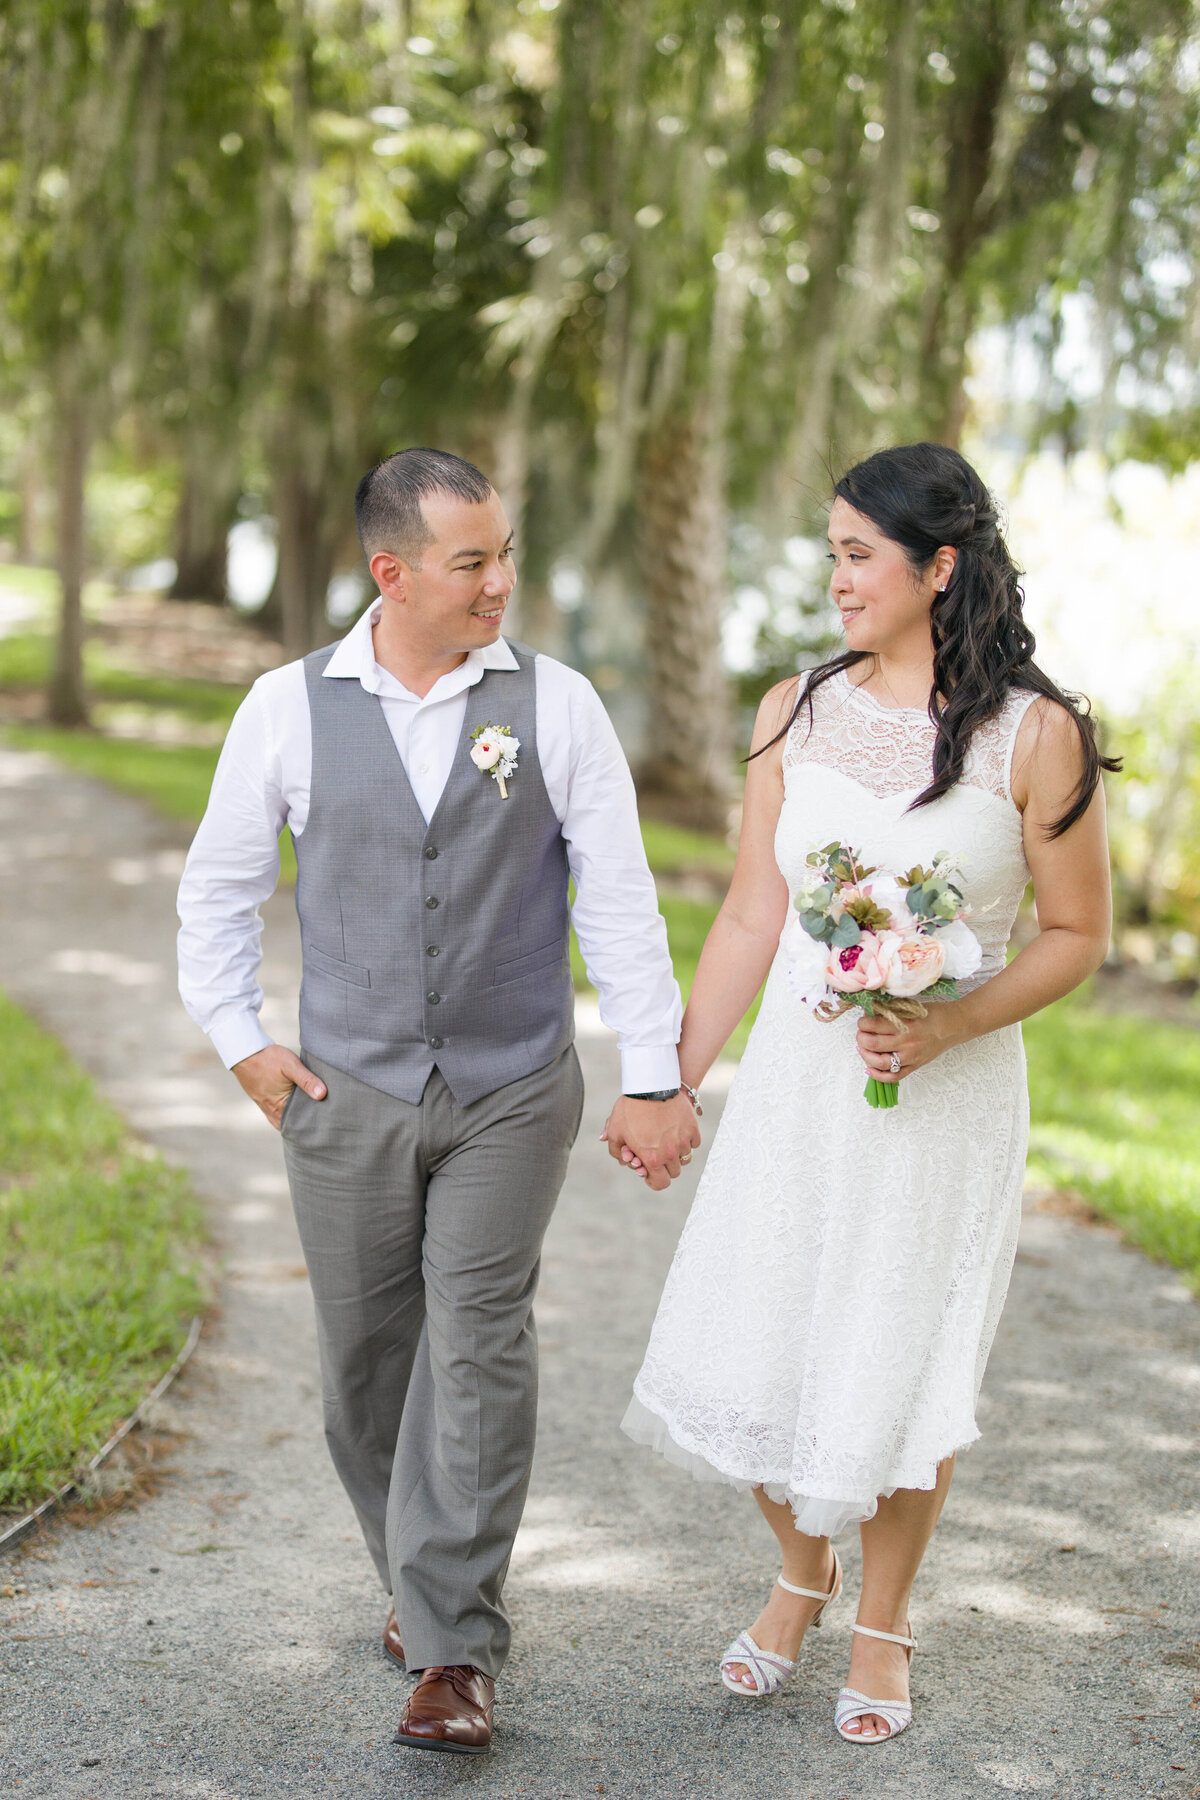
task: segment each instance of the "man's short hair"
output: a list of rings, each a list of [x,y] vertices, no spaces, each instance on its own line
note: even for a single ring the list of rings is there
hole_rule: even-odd
[[[383,549],[419,569],[425,548],[435,540],[422,511],[421,500],[435,494],[446,494],[474,503],[485,503],[493,493],[492,485],[476,466],[446,451],[417,447],[400,450],[379,463],[360,480],[354,499],[358,534],[367,560]]]

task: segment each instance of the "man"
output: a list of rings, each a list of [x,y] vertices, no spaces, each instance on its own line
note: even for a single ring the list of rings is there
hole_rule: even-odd
[[[409,449],[387,459],[362,479],[355,498],[359,533],[379,598],[342,642],[260,678],[234,719],[180,889],[180,986],[185,1003],[250,1097],[283,1133],[286,1166],[316,1304],[328,1445],[384,1585],[394,1598],[384,1648],[421,1677],[403,1712],[398,1742],[475,1753],[490,1745],[494,1686],[510,1642],[500,1594],[528,1485],[536,1417],[536,1349],[531,1310],[543,1238],[578,1127],[583,1087],[574,1048],[567,881],[575,879],[574,923],[604,1019],[620,1034],[623,1091],[608,1122],[609,1146],[657,1189],[676,1175],[700,1137],[678,1074],[679,995],[641,842],[630,774],[598,697],[582,675],[500,637],[515,578],[511,532],[498,496],[477,468],[441,451]],[[278,881],[278,835],[286,823],[295,839],[303,962],[300,1056],[268,1039],[258,1019],[259,907]]]

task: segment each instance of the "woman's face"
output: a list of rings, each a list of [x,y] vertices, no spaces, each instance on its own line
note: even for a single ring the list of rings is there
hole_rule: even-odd
[[[942,582],[935,563],[926,573],[914,569],[900,546],[839,496],[831,509],[829,529],[830,557],[833,569],[829,590],[840,612],[848,650],[894,656],[927,655],[930,644],[929,612],[933,594]]]

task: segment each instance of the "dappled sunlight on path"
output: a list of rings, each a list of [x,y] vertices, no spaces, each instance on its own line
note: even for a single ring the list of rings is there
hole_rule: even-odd
[[[806,1644],[801,1678],[761,1707],[726,1694],[715,1676],[719,1652],[756,1613],[775,1570],[768,1536],[747,1496],[692,1480],[627,1442],[616,1431],[697,1171],[665,1197],[651,1195],[607,1158],[598,1140],[617,1065],[594,1010],[581,1008],[579,1047],[588,1078],[588,1106],[564,1197],[547,1242],[538,1318],[542,1355],[541,1434],[528,1508],[508,1583],[515,1651],[499,1690],[496,1754],[477,1763],[402,1752],[389,1743],[407,1684],[378,1648],[385,1606],[323,1446],[310,1294],[287,1200],[278,1140],[206,1048],[174,996],[173,901],[182,837],[137,805],[35,758],[0,755],[0,856],[6,856],[0,983],[61,1035],[137,1127],[188,1169],[211,1208],[227,1275],[217,1310],[170,1408],[181,1437],[171,1478],[156,1498],[79,1531],[59,1524],[12,1565],[25,1592],[2,1601],[6,1790],[46,1800],[159,1796],[381,1800],[469,1790],[480,1797],[715,1796],[732,1800],[979,1800],[1009,1793],[1180,1799],[1197,1794],[1195,1696],[1200,1690],[1200,1546],[1195,1447],[1200,1312],[1178,1279],[1102,1230],[1032,1209],[981,1407],[982,1440],[965,1456],[916,1595],[915,1726],[893,1746],[868,1753],[834,1738],[830,1711],[848,1661],[851,1602]],[[297,936],[287,897],[268,908],[266,985],[271,1029],[292,1038]],[[708,1142],[728,1075],[705,1085]],[[849,1594],[857,1587],[857,1545],[843,1543]]]

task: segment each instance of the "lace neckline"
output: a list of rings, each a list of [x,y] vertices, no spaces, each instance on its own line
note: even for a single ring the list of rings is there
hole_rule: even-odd
[[[846,690],[883,714],[924,718],[931,726],[933,722],[929,717],[928,706],[916,707],[889,706],[865,689],[864,685],[853,683],[849,678],[849,670],[838,670],[837,678]]]
[[[925,710],[889,706],[855,686],[841,669],[815,695],[811,718],[798,719],[790,731],[784,753],[785,769],[808,763],[843,772],[878,796],[912,796],[927,787],[933,776],[933,754],[938,730]],[[975,728],[957,786],[979,788],[1011,804],[1008,775],[1015,735],[1034,695],[1014,689],[999,712]]]

